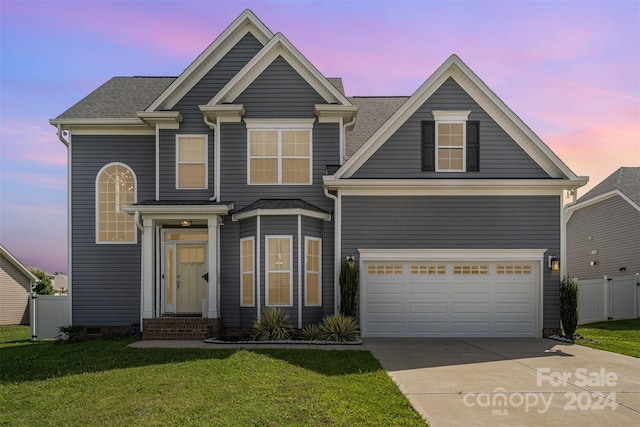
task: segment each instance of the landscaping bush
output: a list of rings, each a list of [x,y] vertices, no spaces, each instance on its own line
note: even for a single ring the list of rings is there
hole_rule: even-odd
[[[560,315],[565,338],[573,339],[578,322],[578,286],[576,280],[569,276],[564,276],[560,284]]]
[[[262,313],[259,320],[254,323],[254,328],[256,332],[253,339],[258,341],[279,340],[285,340],[290,339],[293,329],[289,321],[289,316],[282,307],[267,307]]]
[[[320,339],[338,342],[350,342],[358,340],[360,336],[360,329],[357,323],[352,317],[339,314],[334,315],[323,318],[319,327]]]
[[[340,285],[340,303],[339,312],[344,316],[356,317],[356,298],[358,290],[359,280],[359,266],[355,259],[350,259],[344,258],[341,262],[339,281]]]
[[[320,328],[318,324],[310,324],[312,325],[308,325],[302,329],[300,333],[300,337],[305,340],[309,340],[313,341],[321,339],[320,338]]]

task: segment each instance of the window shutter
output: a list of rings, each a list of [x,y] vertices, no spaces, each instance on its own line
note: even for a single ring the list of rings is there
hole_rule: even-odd
[[[466,172],[479,172],[479,121],[467,121],[466,134]]]
[[[422,171],[435,171],[435,121],[422,121]]]

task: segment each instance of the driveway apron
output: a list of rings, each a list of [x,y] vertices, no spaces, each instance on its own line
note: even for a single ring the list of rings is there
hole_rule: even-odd
[[[408,338],[367,338],[364,345],[379,361],[414,407],[433,427],[456,426],[636,426],[640,425],[640,359],[547,339],[469,338],[436,338],[430,339]]]

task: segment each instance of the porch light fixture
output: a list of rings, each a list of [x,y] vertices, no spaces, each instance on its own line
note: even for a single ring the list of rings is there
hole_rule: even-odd
[[[549,256],[548,259],[548,268],[552,271],[559,271],[560,269],[560,261],[557,256]]]
[[[192,225],[192,222],[193,221],[184,219],[180,221],[180,225],[183,227],[188,227]]]

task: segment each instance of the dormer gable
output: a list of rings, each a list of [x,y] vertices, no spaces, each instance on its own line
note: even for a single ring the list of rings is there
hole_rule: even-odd
[[[222,58],[249,32],[264,46],[274,35],[257,17],[252,11],[246,10],[231,23],[177,78],[145,111],[150,112],[172,109],[207,73]]]

